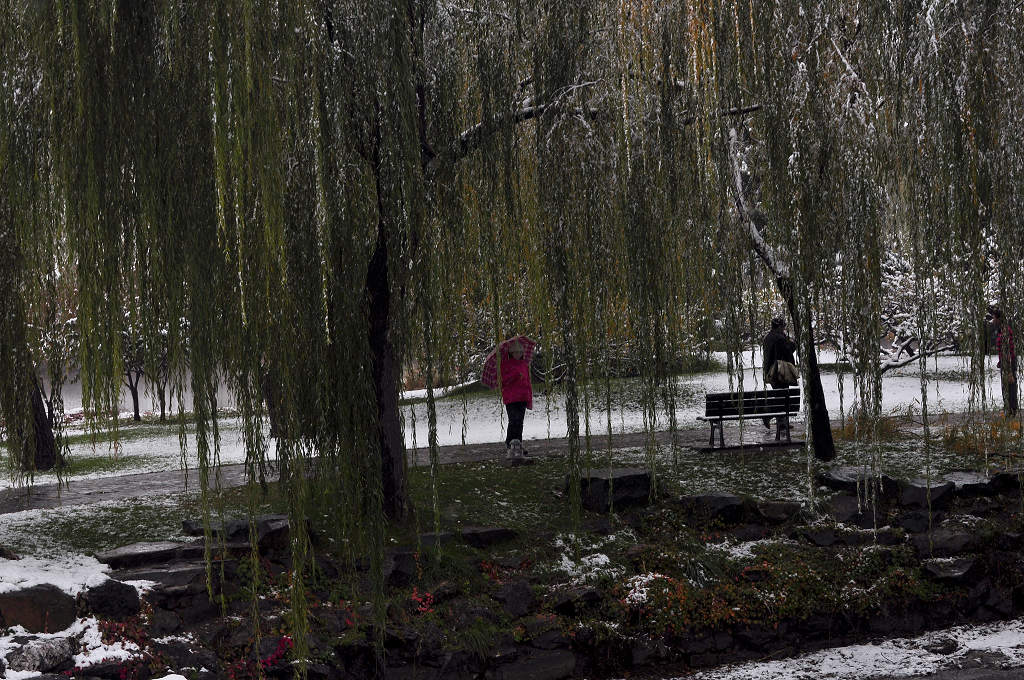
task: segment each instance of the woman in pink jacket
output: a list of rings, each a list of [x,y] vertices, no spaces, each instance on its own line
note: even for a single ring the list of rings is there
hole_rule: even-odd
[[[507,411],[509,420],[506,436],[506,447],[510,455],[523,455],[527,453],[522,446],[522,434],[526,409],[533,409],[533,395],[530,375],[529,362],[524,359],[524,349],[520,341],[514,341],[502,352],[500,369],[502,399]]]

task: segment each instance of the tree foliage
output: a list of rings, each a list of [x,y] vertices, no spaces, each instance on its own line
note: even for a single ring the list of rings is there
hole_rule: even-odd
[[[324,498],[351,550],[380,556],[380,523],[404,515],[404,461],[396,391],[405,365],[425,369],[429,387],[469,357],[465,329],[485,324],[494,341],[524,331],[564,357],[570,471],[575,479],[590,461],[591,417],[612,404],[591,404],[589,386],[616,346],[628,341],[643,358],[647,429],[676,424],[670,367],[677,357],[704,352],[716,318],[724,320],[731,367],[742,362],[740,338],[766,326],[772,304],[755,294],[776,280],[807,337],[828,313],[852,347],[862,404],[879,406],[878,323],[884,307],[884,259],[892,233],[903,239],[915,279],[922,338],[952,309],[965,328],[975,382],[983,385],[984,309],[997,302],[1013,320],[1021,310],[1022,54],[1023,5],[999,0],[866,2],[839,0],[651,2],[481,0],[477,2],[306,0],[289,3],[96,0],[3,0],[0,34],[0,284],[0,406],[13,450],[29,436],[28,382],[36,367],[55,360],[45,343],[30,343],[26,329],[52,305],[56,276],[75,281],[82,390],[91,414],[110,413],[119,399],[126,337],[161,350],[171,395],[191,389],[203,490],[216,486],[209,474],[218,457],[216,390],[226,380],[240,409],[252,482],[266,476],[265,399],[289,432],[276,445],[298,514]],[[758,241],[767,245],[786,277],[760,269]],[[299,572],[309,548],[299,530],[294,545]],[[947,295],[924,294],[939,278]],[[988,289],[991,267],[998,269],[998,291]]]

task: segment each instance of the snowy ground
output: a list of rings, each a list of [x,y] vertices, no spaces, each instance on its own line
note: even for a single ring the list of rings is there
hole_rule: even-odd
[[[942,669],[974,650],[995,650],[1008,656],[1007,664],[1024,666],[1024,620],[993,625],[960,627],[910,640],[893,640],[875,645],[859,645],[826,651],[790,660],[744,665],[697,675],[700,680],[742,680],[768,678],[799,680],[814,678],[852,679],[873,676],[916,677]],[[46,520],[57,513],[74,513],[86,526],[94,515],[99,523],[109,521],[101,513],[112,509],[101,505],[0,515],[0,545],[17,546],[24,558],[14,561],[0,560],[0,592],[45,582],[52,583],[73,594],[104,579],[108,568],[91,557],[72,552],[45,533]],[[96,477],[180,468],[182,459],[176,430],[165,426],[137,426],[112,449],[109,444],[76,443],[70,454],[81,459],[114,456],[131,463],[108,470],[99,469],[76,478]],[[504,440],[504,414],[496,393],[476,393],[441,399],[437,402],[440,444],[477,443]],[[703,408],[703,393],[737,388],[738,378],[721,371],[679,378],[679,389],[684,397],[677,412],[680,424],[693,424]],[[526,418],[525,439],[565,436],[566,423],[560,395],[539,395],[535,398],[535,410]],[[884,377],[883,407],[889,411],[906,411],[909,407],[920,408],[920,377],[915,365]],[[643,414],[626,380],[614,387],[612,425],[615,433],[643,430]],[[963,380],[943,379],[928,382],[928,400],[933,412],[966,410],[970,396]],[[239,418],[221,419],[220,462],[243,462],[245,455]],[[426,443],[426,404],[418,403],[404,407],[408,446]],[[95,621],[81,620],[74,625],[87,644],[89,659],[126,653],[99,644]],[[928,370],[953,379],[966,368],[966,361],[957,357],[943,357],[929,364]],[[941,637],[956,640],[959,650],[950,656],[935,655],[924,648]],[[835,375],[823,375],[827,399],[833,414],[838,414],[839,390]],[[742,372],[745,390],[761,388],[758,358],[743,357],[755,366]],[[591,413],[591,430],[604,432],[607,413]],[[998,375],[992,366],[987,388],[999,404]],[[582,578],[583,566],[598,567],[596,556],[594,565],[564,565],[567,577]],[[0,637],[0,656],[12,646],[16,629]],[[195,466],[194,439],[189,435],[186,465]],[[844,388],[847,410],[853,393],[852,380],[847,378]],[[32,676],[8,671],[5,680]],[[55,480],[45,475],[39,475],[36,484]],[[9,480],[0,480],[0,488],[11,485]],[[231,404],[226,395],[219,403]],[[71,400],[68,410],[78,406]]]
[[[70,456],[80,458],[115,457],[127,460],[106,470],[100,469],[74,477],[83,479],[181,468],[182,458],[176,428],[164,426],[138,426],[118,442],[116,450],[107,442],[96,444],[82,442],[71,445]],[[504,409],[495,392],[476,393],[440,398],[437,403],[439,445],[472,444],[504,441],[506,421]],[[705,393],[738,389],[739,373],[731,378],[724,370],[680,377],[678,381],[681,400],[677,409],[677,419],[682,426],[695,425],[697,416],[703,413]],[[524,426],[524,440],[566,436],[567,427],[562,394],[535,395],[535,409],[527,414]],[[883,409],[892,412],[904,412],[909,408],[920,409],[921,393],[917,364],[886,374],[883,379]],[[613,387],[611,426],[615,433],[643,431],[644,418],[632,381],[618,381]],[[941,379],[928,381],[929,408],[932,413],[966,411],[970,396],[967,384],[959,380]],[[239,463],[245,460],[240,418],[228,417],[220,420],[220,462]],[[407,446],[425,446],[427,439],[427,405],[423,402],[403,406]],[[964,357],[945,356],[928,362],[928,372],[946,376],[962,375],[968,366]],[[762,389],[759,355],[746,353],[743,360],[754,367],[742,371],[744,389]],[[604,402],[603,394],[594,394],[589,426],[594,433],[605,433],[609,414],[597,407]],[[823,378],[826,399],[833,417],[838,416],[840,401],[839,385],[835,375],[825,374]],[[1001,405],[998,375],[992,358],[987,386],[988,395],[994,395],[997,408]],[[848,412],[854,393],[852,378],[846,375],[843,389],[843,406]],[[190,468],[197,466],[194,438],[189,430],[186,463]],[[68,411],[80,408],[73,391],[67,395]],[[51,475],[37,475],[35,483],[51,483],[57,480]],[[0,489],[12,486],[12,480],[0,478]],[[423,397],[421,390],[404,395],[409,398]],[[835,359],[823,351],[820,361],[827,362]],[[233,404],[228,395],[222,395],[222,404]],[[665,427],[665,415],[661,414],[661,427]],[[581,416],[581,430],[587,425]]]
[[[438,437],[440,445],[459,444],[464,440],[469,444],[503,441],[506,422],[504,410],[496,393],[477,393],[437,401]],[[704,414],[704,393],[737,390],[739,386],[739,372],[731,380],[727,372],[719,371],[680,377],[677,382],[683,398],[677,409],[677,421],[684,426],[695,423],[697,416]],[[536,394],[533,412],[527,413],[524,425],[524,440],[566,436],[567,426],[562,395],[554,394],[550,400],[543,394]],[[884,374],[882,408],[889,412],[904,412],[910,407],[920,410],[921,395],[920,372],[916,364]],[[970,397],[968,385],[963,380],[929,380],[927,390],[930,413],[966,411]],[[643,431],[643,414],[635,396],[628,395],[628,385],[613,386],[612,428],[615,433]],[[427,408],[425,402],[404,407],[407,445],[412,445],[414,422],[416,445],[423,446],[427,440]],[[968,366],[966,357],[944,356],[928,362],[928,372],[945,376],[965,373]],[[742,358],[748,367],[742,371],[744,390],[763,389],[759,353],[745,353]],[[826,401],[833,417],[838,416],[840,401],[839,382],[834,374],[824,374],[822,378]],[[1001,407],[999,377],[991,356],[986,389],[988,395],[995,395],[997,407]],[[595,432],[606,432],[608,413],[596,408],[591,414],[591,429]],[[848,411],[855,392],[852,378],[848,373],[843,380],[844,409]],[[823,363],[836,361],[833,353],[822,352],[818,360]],[[595,407],[604,401],[603,395],[597,395]],[[668,420],[661,414],[663,428]],[[715,356],[723,362],[725,356]]]
[[[932,632],[916,638],[902,638],[883,641],[876,644],[854,645],[830,649],[790,659],[742,664],[686,676],[686,680],[860,680],[873,677],[914,678],[957,667],[969,657],[983,653],[995,654],[1000,668],[1024,667],[1024,619],[997,623],[958,627]],[[945,656],[927,650],[949,639],[956,644],[955,651]]]

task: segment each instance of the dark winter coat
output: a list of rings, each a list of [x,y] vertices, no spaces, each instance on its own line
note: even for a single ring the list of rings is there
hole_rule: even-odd
[[[762,342],[763,354],[763,375],[767,380],[767,375],[775,361],[781,360],[796,364],[795,355],[796,343],[788,337],[782,329],[774,329],[765,336]]]

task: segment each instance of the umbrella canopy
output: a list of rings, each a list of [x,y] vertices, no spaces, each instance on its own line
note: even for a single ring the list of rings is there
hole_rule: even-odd
[[[498,384],[497,365],[497,357],[499,351],[506,355],[508,354],[509,348],[513,343],[518,341],[521,345],[524,353],[523,360],[530,364],[532,360],[537,343],[528,337],[523,335],[519,335],[504,341],[486,357],[481,374],[481,382],[486,386],[490,388],[496,388]]]

